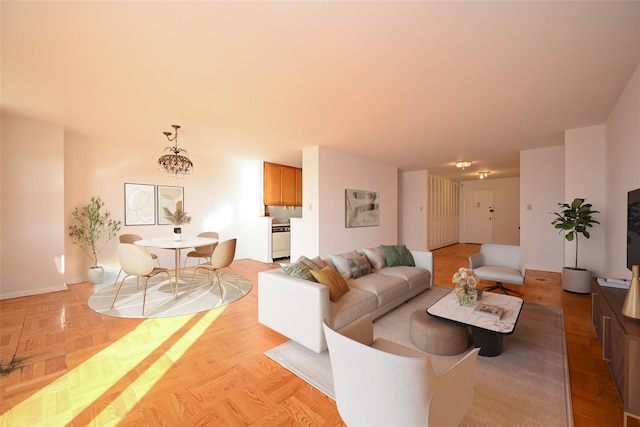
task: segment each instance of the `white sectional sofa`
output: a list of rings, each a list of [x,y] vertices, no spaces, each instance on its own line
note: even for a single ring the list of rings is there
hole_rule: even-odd
[[[369,312],[374,319],[433,286],[433,254],[429,252],[411,250],[415,266],[402,265],[390,266],[373,263],[372,273],[359,277],[346,279],[349,290],[335,302],[330,300],[329,288],[325,285],[286,274],[281,268],[260,272],[258,276],[258,319],[260,323],[312,350],[319,353],[327,349],[323,328],[323,319],[332,329],[338,329],[351,323]],[[321,261],[334,266],[330,258]]]

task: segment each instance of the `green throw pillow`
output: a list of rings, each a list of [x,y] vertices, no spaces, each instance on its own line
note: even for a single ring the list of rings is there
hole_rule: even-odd
[[[381,245],[381,248],[385,256],[387,266],[415,266],[415,262],[411,252],[407,249],[405,245]]]
[[[300,263],[304,266],[306,267],[310,270],[316,270],[320,269],[313,261],[306,257],[307,256],[301,255],[303,256],[300,256],[296,262],[296,263]]]
[[[311,273],[309,268],[303,263],[297,260],[297,262],[282,267],[281,269],[284,273],[294,277],[312,281],[317,282],[315,278]]]

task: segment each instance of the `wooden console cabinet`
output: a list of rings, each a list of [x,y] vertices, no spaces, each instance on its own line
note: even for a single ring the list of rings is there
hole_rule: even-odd
[[[607,361],[613,378],[616,385],[624,407],[624,424],[627,425],[627,417],[631,416],[640,419],[640,320],[631,319],[623,316],[621,312],[627,290],[612,287],[602,286],[594,279],[592,283],[592,323],[597,332],[603,351],[603,359]]]

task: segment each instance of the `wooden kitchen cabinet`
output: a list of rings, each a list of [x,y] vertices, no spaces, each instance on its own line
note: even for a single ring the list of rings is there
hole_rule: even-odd
[[[623,404],[625,421],[628,416],[640,419],[640,320],[629,319],[621,314],[622,308],[627,291],[628,290],[602,286],[594,279],[592,285],[592,322],[602,346],[603,352],[602,357],[608,364]]]
[[[302,206],[301,194],[302,192],[301,185],[302,169],[266,162],[264,162],[264,204],[268,206]],[[297,186],[298,180],[298,174],[300,178],[300,191]]]
[[[296,191],[295,206],[302,206],[302,169],[296,168],[295,175]]]

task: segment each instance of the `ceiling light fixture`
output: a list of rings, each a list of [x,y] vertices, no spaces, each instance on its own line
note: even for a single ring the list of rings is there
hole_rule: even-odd
[[[472,164],[472,162],[468,161],[457,161],[454,165],[458,168],[462,168],[460,169],[465,170],[465,168],[470,167]]]
[[[490,173],[490,171],[482,171],[480,172],[479,173],[479,178],[481,179],[485,179]]]
[[[175,146],[166,146],[165,151],[169,151],[171,154],[162,155],[158,160],[158,169],[166,171],[173,179],[184,178],[184,176],[193,172],[193,163],[186,155],[188,154],[186,150],[178,147],[178,130],[181,125],[172,125],[175,131],[174,135],[170,132],[162,132],[170,142],[175,142]]]

